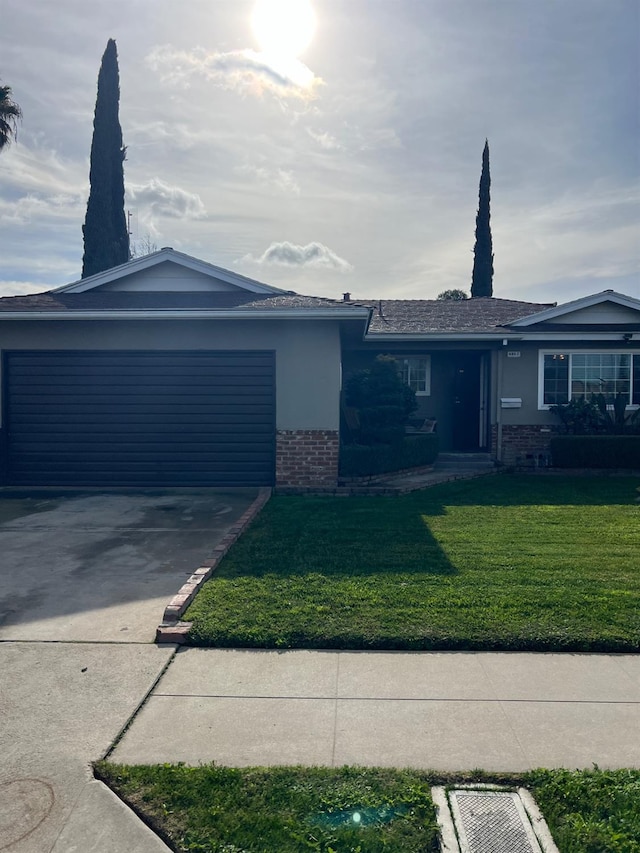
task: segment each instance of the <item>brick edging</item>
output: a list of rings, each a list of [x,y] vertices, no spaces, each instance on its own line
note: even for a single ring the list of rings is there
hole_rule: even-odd
[[[155,643],[165,643],[184,644],[187,635],[192,623],[180,621],[180,618],[190,604],[202,585],[211,575],[230,548],[255,519],[271,496],[272,488],[264,487],[259,490],[258,495],[249,507],[229,529],[227,533],[213,549],[210,557],[197,568],[165,607],[162,622],[156,629]]]

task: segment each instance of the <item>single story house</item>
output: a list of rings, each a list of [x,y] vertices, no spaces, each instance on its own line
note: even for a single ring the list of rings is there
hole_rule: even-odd
[[[601,390],[610,395],[627,394],[630,408],[640,405],[640,300],[608,290],[561,306],[488,298],[460,301],[327,299],[302,295],[274,288],[165,247],[157,252],[46,293],[0,298],[1,401],[0,440],[0,482],[12,485],[152,486],[231,485],[330,486],[337,482],[343,379],[381,353],[395,355],[419,402],[419,415],[437,420],[442,450],[486,453],[503,465],[545,450],[558,423],[549,406]]]

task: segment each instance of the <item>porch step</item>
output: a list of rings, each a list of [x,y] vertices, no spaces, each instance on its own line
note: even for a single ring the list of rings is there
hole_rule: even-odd
[[[495,467],[495,462],[489,453],[440,453],[433,465],[433,470],[483,470]]]

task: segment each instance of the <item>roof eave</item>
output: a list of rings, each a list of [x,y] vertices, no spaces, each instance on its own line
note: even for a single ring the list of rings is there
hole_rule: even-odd
[[[367,320],[369,315],[367,310],[351,309],[347,311],[339,309],[289,308],[291,309],[243,309],[210,311],[161,309],[153,310],[113,310],[91,311],[78,310],[60,311],[36,311],[0,312],[0,321],[4,319],[19,320],[91,320],[190,319],[281,319],[285,318],[310,319],[338,319]]]

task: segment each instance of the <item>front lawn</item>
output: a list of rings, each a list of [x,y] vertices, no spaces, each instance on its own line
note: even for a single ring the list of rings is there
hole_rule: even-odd
[[[533,793],[561,853],[640,853],[640,770],[591,771],[537,770],[522,775],[454,774],[358,767],[326,768],[290,767],[237,769],[214,766],[187,767],[180,765],[128,766],[98,762],[95,775],[110,785],[177,853],[297,853],[308,850],[330,853],[379,853],[386,851],[433,853],[438,850],[437,827],[430,789],[433,784],[452,786],[473,781],[528,788]]]
[[[449,483],[400,497],[273,497],[252,527],[231,550],[183,618],[194,623],[188,638],[193,645],[232,647],[382,649],[447,649],[599,651],[638,651],[640,647],[640,506],[636,503],[638,478],[505,475]]]

